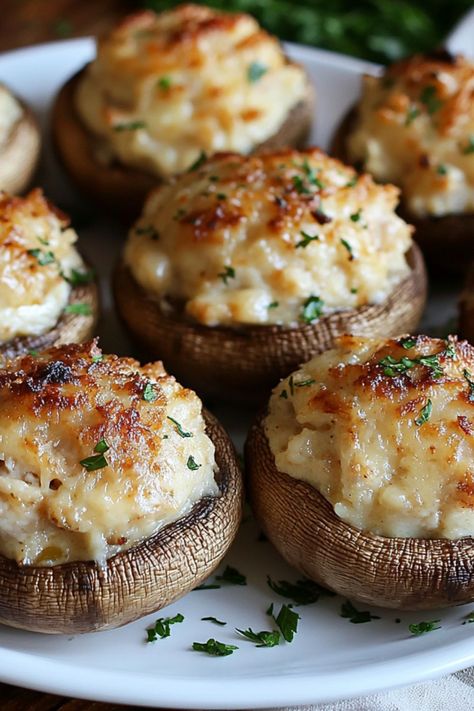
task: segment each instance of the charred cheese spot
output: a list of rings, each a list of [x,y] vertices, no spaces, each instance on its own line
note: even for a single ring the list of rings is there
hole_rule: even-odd
[[[69,275],[73,269],[80,272],[86,269],[74,246],[78,236],[69,226],[69,219],[47,201],[40,190],[36,189],[24,197],[14,197],[0,191],[0,344],[17,336],[40,335],[53,328],[68,301],[71,287],[64,277]]]
[[[420,336],[412,338],[412,347],[403,348],[403,339],[383,341],[346,336],[340,339],[336,348],[316,357],[280,384],[271,397],[265,429],[278,470],[312,484],[332,504],[337,515],[357,528],[385,536],[453,539],[474,534],[474,490],[472,468],[474,452],[474,396],[470,399],[471,388],[467,374],[474,372],[474,347],[451,336],[447,341]],[[388,375],[387,357],[391,358],[392,369],[399,367],[402,372]],[[284,389],[288,397],[280,397]]]
[[[377,180],[393,182],[401,187],[406,206],[416,216],[456,214],[474,211],[474,63],[460,56],[435,55],[431,56],[416,56],[392,65],[382,77],[365,76],[362,97],[357,108],[358,116],[356,125],[347,142],[349,158],[355,162],[360,161]]]
[[[156,363],[141,367],[136,360],[109,355],[101,357],[101,351],[95,342],[83,345],[70,345],[45,351],[34,357],[28,355],[1,363],[0,371],[0,554],[26,565],[49,565],[78,560],[95,560],[103,563],[108,557],[150,536],[161,527],[188,512],[194,503],[204,496],[218,493],[214,478],[214,447],[205,433],[200,401],[194,393],[184,389]],[[200,466],[192,471],[185,465],[191,455]],[[99,466],[87,466],[87,460],[103,456]],[[152,382],[153,396],[145,399],[145,389]]]
[[[123,164],[144,169],[161,177],[185,170],[196,160],[201,150],[211,153],[227,150],[247,153],[277,132],[291,110],[307,95],[307,79],[302,68],[286,59],[277,39],[264,32],[250,15],[223,13],[203,6],[184,5],[158,15],[151,12],[144,12],[128,18],[99,42],[96,59],[89,67],[78,89],[76,101],[80,116],[87,127],[103,140],[97,157],[103,161],[120,160]]]
[[[399,191],[392,186],[377,186],[368,175],[357,177],[355,171],[315,148],[300,152],[288,150],[245,157],[234,154],[218,154],[190,173],[186,173],[154,191],[149,198],[139,221],[131,231],[125,251],[125,259],[137,281],[166,306],[166,302],[181,304],[188,316],[205,325],[272,324],[298,325],[307,298],[317,296],[324,300],[324,312],[353,308],[370,303],[381,302],[410,271],[405,256],[411,245],[411,228],[394,213]]]

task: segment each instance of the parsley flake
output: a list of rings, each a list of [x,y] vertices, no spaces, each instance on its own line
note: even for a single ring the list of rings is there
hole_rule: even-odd
[[[305,158],[302,165],[302,168],[309,183],[315,186],[321,190],[324,189],[324,185],[317,176],[315,171],[309,164],[307,158]]]
[[[73,287],[87,284],[91,282],[94,278],[94,270],[80,271],[73,268],[69,275],[62,274],[63,278]]]
[[[422,621],[418,623],[410,624],[409,623],[408,628],[412,635],[417,636],[439,629],[440,629],[440,626],[435,626],[440,622],[439,618],[438,620],[428,621]]]
[[[193,437],[193,434],[184,430],[179,422],[173,418],[167,415],[167,419],[171,421],[175,426],[175,428],[180,437],[185,438]]]
[[[425,405],[420,411],[419,416],[415,420],[415,425],[420,426],[427,422],[432,412],[432,403],[431,399],[428,399]]]
[[[300,175],[293,175],[292,178],[293,185],[298,194],[306,194],[310,196],[311,192],[307,187],[303,179]]]
[[[40,266],[45,266],[55,262],[56,260],[53,252],[49,251],[44,251],[38,248],[34,249],[27,250],[27,253],[35,258]]]
[[[305,605],[312,604],[318,601],[320,597],[327,596],[334,596],[334,593],[323,588],[313,581],[304,578],[296,581],[296,583],[292,583],[281,579],[277,582],[273,581],[270,576],[267,576],[267,583],[272,591],[281,596],[289,599],[298,605]]]
[[[154,642],[159,638],[161,639],[169,637],[171,632],[169,627],[174,624],[184,622],[184,616],[179,613],[173,617],[159,618],[151,628],[147,628],[147,642]]]
[[[278,615],[274,619],[281,631],[282,635],[287,642],[291,643],[297,631],[298,623],[300,617],[289,605],[283,604]]]
[[[187,466],[191,471],[195,471],[201,467],[201,464],[197,464],[192,455],[191,454],[188,458],[187,462]]]
[[[105,439],[102,439],[95,445],[94,450],[95,454],[88,457],[79,461],[80,465],[88,471],[94,471],[108,466],[108,463],[104,455],[110,448]]]
[[[218,619],[217,618],[212,616],[207,616],[209,617],[205,617],[201,618],[201,621],[209,621],[217,625],[221,626],[225,626],[227,623]]]
[[[419,108],[413,105],[408,109],[405,120],[405,126],[410,126],[413,121],[419,116],[421,112],[420,112]]]
[[[278,301],[274,301],[269,304],[267,308],[269,309],[273,309],[278,307],[279,306],[279,302]]]
[[[348,181],[344,187],[346,188],[350,188],[355,186],[356,185],[358,180],[358,176],[356,175],[349,181]]]
[[[462,153],[466,155],[468,155],[472,153],[474,153],[474,135],[470,135],[467,145],[462,149]]]
[[[443,374],[443,371],[439,362],[439,354],[433,354],[435,355],[421,356],[419,358],[411,359],[405,356],[398,360],[389,354],[378,362],[378,365],[382,366],[384,375],[391,377],[396,377],[397,375],[404,374],[409,370],[417,365],[422,365],[430,369],[432,377],[437,378]]]
[[[148,126],[143,120],[138,120],[129,122],[119,123],[113,126],[113,130],[117,132],[132,131],[144,129]]]
[[[306,323],[309,324],[316,320],[321,316],[323,309],[324,305],[324,301],[318,296],[311,295],[303,304],[303,310],[301,316],[301,320]]]
[[[196,170],[202,166],[207,160],[207,156],[206,152],[202,150],[199,155],[198,157],[191,165],[188,169],[188,172],[192,172]]]
[[[406,337],[399,340],[399,345],[406,350],[410,350],[412,348],[416,345],[417,339],[413,337]]]
[[[236,632],[237,632],[251,641],[255,642],[257,647],[273,647],[278,645],[280,641],[280,632],[276,631],[265,631],[255,632],[250,628],[243,630],[236,628]]]
[[[436,171],[439,175],[443,176],[447,175],[448,171],[447,167],[443,164],[439,164]]]
[[[193,651],[197,651],[204,652],[212,656],[227,656],[232,654],[238,647],[234,645],[228,645],[218,641],[210,637],[205,643],[197,642],[193,642],[192,647]]]
[[[235,585],[239,585],[243,586],[247,584],[246,576],[242,574],[235,568],[227,565],[221,576],[216,576],[216,580],[220,580],[220,581]]]
[[[109,450],[110,448],[105,439],[103,438],[95,445],[94,450],[94,452],[102,454]]]
[[[158,394],[155,388],[155,383],[148,381],[145,386],[143,390],[142,397],[144,401],[149,402],[154,402],[158,398]]]
[[[319,236],[317,235],[311,235],[306,232],[302,230],[301,229],[300,233],[303,237],[303,239],[296,243],[295,248],[306,248],[311,242],[315,241],[319,241]]]
[[[348,600],[341,605],[340,617],[349,619],[350,623],[359,624],[369,622],[375,619],[380,619],[380,617],[372,614],[370,611],[363,611],[357,610],[353,604]]]
[[[33,357],[37,357],[39,355],[39,351],[35,349],[30,349],[27,351],[28,355],[29,355]]]
[[[66,305],[64,309],[65,314],[70,314],[87,316],[92,315],[92,309],[90,304],[84,303],[74,303]]]
[[[164,91],[168,91],[171,87],[172,84],[171,79],[169,76],[163,76],[158,79],[157,84],[160,89]]]
[[[258,81],[267,73],[268,69],[265,65],[257,61],[253,61],[249,66],[247,70],[247,78],[250,83],[254,83]]]
[[[468,399],[470,402],[474,402],[474,381],[470,373],[467,369],[463,369],[463,375],[467,382],[469,386],[469,392]]]
[[[356,222],[360,221],[362,211],[360,208],[357,212],[350,215],[350,220],[354,222]]]
[[[315,383],[316,382],[315,379],[309,378],[306,379],[301,381],[295,382],[294,383],[294,387],[305,387]]]
[[[349,255],[349,259],[351,262],[354,258],[353,250],[352,247],[348,241],[342,238],[340,240],[341,243],[347,251]]]
[[[420,95],[420,101],[426,106],[427,110],[430,115],[434,114],[442,105],[443,102],[437,97],[437,90],[435,86],[431,85],[424,87]]]
[[[218,275],[223,281],[226,286],[228,283],[228,279],[233,278],[235,278],[235,269],[230,266],[226,266],[223,272],[219,273],[218,274]]]

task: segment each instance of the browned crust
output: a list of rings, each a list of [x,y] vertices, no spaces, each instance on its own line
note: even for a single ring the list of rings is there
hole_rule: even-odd
[[[23,192],[30,184],[39,161],[41,142],[40,130],[36,118],[29,107],[17,97],[15,97],[22,107],[23,114],[15,126],[6,144],[0,151],[0,190],[15,194]]]
[[[77,86],[85,70],[83,69],[69,80],[61,89],[54,103],[52,111],[52,131],[55,148],[65,170],[81,191],[99,204],[128,218],[138,216],[147,193],[161,182],[159,178],[141,170],[127,167],[117,162],[109,166],[97,162],[94,155],[94,149],[97,145],[97,139],[81,122],[74,107],[74,96]],[[292,109],[284,123],[275,135],[260,145],[257,149],[275,149],[287,146],[303,147],[310,133],[314,103],[314,90],[308,79],[306,98]]]
[[[68,304],[77,303],[86,304],[90,307],[91,315],[62,313],[55,327],[46,333],[38,336],[17,337],[5,343],[0,343],[0,357],[12,358],[32,350],[40,350],[54,346],[58,346],[68,343],[80,343],[87,340],[93,336],[98,321],[99,311],[99,295],[97,283],[91,283],[71,288]]]
[[[249,496],[254,514],[264,532],[280,553],[289,563],[318,583],[344,596],[368,604],[397,609],[420,610],[467,603],[474,599],[474,540],[470,537],[454,540],[438,539],[390,538],[374,535],[354,528],[337,517],[331,505],[314,487],[278,471],[260,420],[251,429],[245,446]]]
[[[414,244],[408,255],[411,272],[382,304],[364,306],[353,310],[343,311],[322,317],[314,324],[290,328],[278,326],[250,326],[234,329],[227,327],[208,327],[190,321],[175,313],[167,315],[162,312],[158,303],[139,286],[128,269],[122,264],[115,270],[113,286],[117,308],[126,326],[136,339],[144,345],[154,357],[162,359],[166,367],[181,381],[204,395],[246,402],[260,402],[278,381],[311,357],[331,347],[336,337],[346,333],[369,336],[388,336],[413,331],[417,326],[425,305],[427,284],[424,263],[419,249]]]
[[[104,569],[92,562],[70,563],[54,567],[20,567],[15,562],[0,556],[0,623],[37,632],[73,634],[109,629],[121,626],[160,609],[186,594],[212,573],[219,564],[236,535],[241,517],[243,496],[242,479],[235,451],[230,439],[218,421],[209,413],[205,411],[206,429],[216,448],[217,480],[221,495],[201,499],[186,516],[170,524],[142,543],[108,560]]]
[[[465,284],[459,300],[459,332],[462,338],[467,339],[471,344],[474,343],[474,262],[471,262],[469,268]]]
[[[429,265],[442,271],[465,272],[474,253],[474,213],[436,217],[417,217],[404,206],[402,198],[398,212],[402,218],[415,227],[414,237],[420,246]],[[351,163],[347,152],[346,143],[347,136],[351,133],[357,120],[357,110],[354,106],[345,116],[334,134],[331,144],[331,154],[347,164]]]

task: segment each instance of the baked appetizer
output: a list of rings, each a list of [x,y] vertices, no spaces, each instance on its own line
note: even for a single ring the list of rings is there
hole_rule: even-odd
[[[242,494],[240,473],[231,441],[211,414],[203,412],[198,396],[180,386],[157,362],[142,367],[133,359],[103,354],[95,342],[48,349],[36,356],[26,355],[5,362],[0,371],[0,623],[45,633],[77,633],[116,627],[152,612],[182,596],[205,578],[219,563],[235,535],[240,519]]]
[[[416,327],[425,301],[426,283],[423,259],[411,239],[411,228],[393,212],[399,191],[393,186],[377,186],[368,175],[358,176],[355,171],[314,148],[300,152],[289,149],[245,157],[235,154],[220,154],[152,192],[140,218],[130,232],[121,263],[116,272],[114,289],[118,309],[129,330],[179,378],[204,394],[255,401],[302,362],[332,345],[334,337],[350,331],[368,335],[395,334]]]
[[[474,451],[474,347],[451,336],[445,341],[424,336],[407,336],[383,341],[344,335],[333,349],[311,360],[274,388],[266,415],[252,428],[246,446],[249,492],[254,512],[265,533],[288,561],[315,581],[341,594],[366,603],[394,608],[421,609],[464,603],[474,599],[474,485],[472,470]]]
[[[116,210],[134,210],[137,215],[147,191],[162,179],[188,169],[204,155],[222,151],[251,152],[262,146],[273,147],[302,144],[310,131],[313,100],[313,89],[304,70],[285,56],[278,40],[261,29],[254,18],[245,14],[230,14],[199,5],[183,5],[158,15],[148,10],[129,17],[98,42],[96,59],[67,83],[60,93],[53,112],[53,129],[56,145],[65,167],[82,190]]]
[[[454,57],[444,51],[426,56],[418,55],[394,64],[381,76],[364,76],[361,100],[344,121],[335,138],[333,149],[337,157],[362,167],[382,182],[390,181],[402,189],[402,215],[416,227],[415,235],[429,259],[446,269],[464,267],[474,255],[474,105],[472,98],[474,87],[474,63],[461,56]]]
[[[30,109],[4,85],[0,83],[0,190],[16,193],[22,192],[28,187],[38,162],[40,150],[40,133],[38,125]]]
[[[79,342],[92,336],[98,318],[98,292],[93,273],[84,263],[74,245],[78,236],[69,225],[69,219],[46,199],[40,189],[35,189],[24,197],[13,197],[0,191],[0,356],[12,357],[20,353],[69,342]]]

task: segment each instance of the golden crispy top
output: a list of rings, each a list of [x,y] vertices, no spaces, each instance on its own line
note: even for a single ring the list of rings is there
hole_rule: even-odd
[[[236,154],[218,154],[156,190],[150,195],[140,219],[131,231],[124,256],[137,280],[156,297],[184,302],[187,313],[195,319],[208,325],[220,323],[295,323],[300,322],[306,299],[317,296],[325,303],[325,311],[355,307],[382,300],[409,271],[405,256],[411,245],[411,229],[394,213],[399,190],[389,185],[376,185],[369,175],[358,176],[355,171],[314,148],[303,151],[285,150],[246,157]]]

